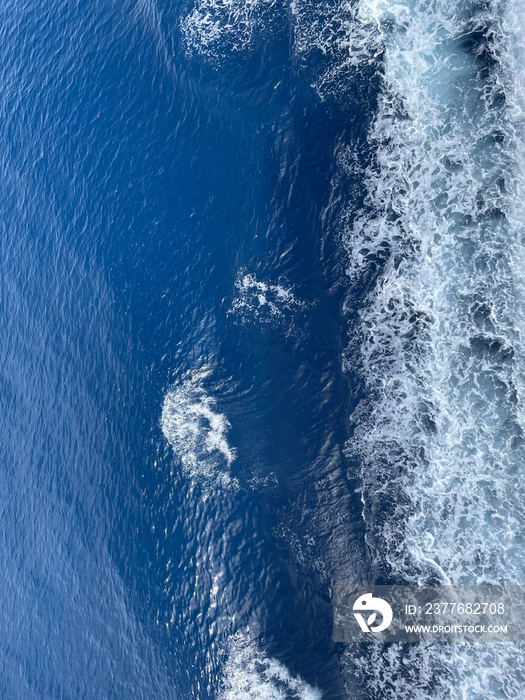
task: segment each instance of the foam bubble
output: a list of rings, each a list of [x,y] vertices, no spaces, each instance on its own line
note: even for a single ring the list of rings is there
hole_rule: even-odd
[[[231,426],[225,415],[216,411],[216,400],[205,392],[203,382],[211,373],[208,368],[187,373],[178,384],[167,392],[163,403],[161,419],[161,427],[164,435],[179,459],[182,472],[191,478],[205,484],[213,484],[231,487],[237,483],[229,476],[229,470],[236,456],[236,450],[228,445],[227,435]]]
[[[294,296],[291,286],[284,280],[274,283],[257,280],[256,276],[251,273],[247,274],[241,273],[236,280],[235,287],[236,292],[230,312],[236,314],[241,321],[246,322],[256,320],[262,323],[267,323],[281,319],[289,312],[304,308],[305,304]]]
[[[324,57],[313,86],[320,97],[347,95],[353,73],[367,65],[373,64],[382,49],[379,33],[372,31],[375,25],[371,25],[370,19],[362,18],[362,7],[357,3],[346,1],[336,3],[307,0],[293,0],[290,7],[294,31],[293,53],[307,66],[314,52]]]
[[[219,700],[321,700],[321,693],[299,678],[292,676],[286,667],[278,661],[265,655],[253,640],[248,639],[241,634],[237,634],[230,639],[222,686],[219,696]]]
[[[276,0],[197,0],[194,7],[181,21],[181,33],[188,54],[196,54],[204,58],[215,60],[226,56],[232,52],[238,53],[249,49],[253,44],[255,37],[265,28],[269,10],[274,6]]]

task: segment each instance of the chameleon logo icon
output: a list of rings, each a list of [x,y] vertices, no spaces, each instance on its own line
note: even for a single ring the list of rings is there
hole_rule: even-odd
[[[360,627],[363,632],[372,632],[376,633],[386,630],[391,624],[393,617],[392,609],[389,603],[383,599],[374,597],[371,592],[360,596],[355,602],[353,608],[354,614]],[[378,612],[383,618],[379,625],[374,626],[377,616]],[[361,613],[363,612],[371,612],[366,621]]]

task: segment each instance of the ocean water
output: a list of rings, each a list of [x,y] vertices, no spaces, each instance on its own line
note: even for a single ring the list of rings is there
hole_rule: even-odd
[[[525,257],[525,9],[520,0],[327,1],[228,0],[51,2],[5,0],[0,9],[1,174],[0,187],[1,378],[0,585],[0,697],[8,699],[345,700],[519,700],[525,696],[523,649],[517,645],[347,646],[332,643],[331,587],[343,582],[525,583],[524,517]]]

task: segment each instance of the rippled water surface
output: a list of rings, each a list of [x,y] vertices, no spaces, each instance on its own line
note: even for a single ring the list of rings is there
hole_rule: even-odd
[[[332,643],[331,586],[341,582],[525,583],[523,457],[525,328],[523,231],[525,14],[520,0],[337,1],[212,0],[69,3],[7,0],[0,9],[1,246],[0,251],[1,464],[0,695],[6,698],[169,698],[185,700],[486,700],[525,697],[521,647],[347,646]]]

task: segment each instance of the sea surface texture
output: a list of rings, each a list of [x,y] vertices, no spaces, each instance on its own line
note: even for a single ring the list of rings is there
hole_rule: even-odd
[[[522,0],[171,0],[4,0],[0,6],[0,470],[0,699],[33,700],[524,700],[525,650],[517,645],[345,645],[332,643],[331,586],[342,583],[525,584],[525,5]]]

